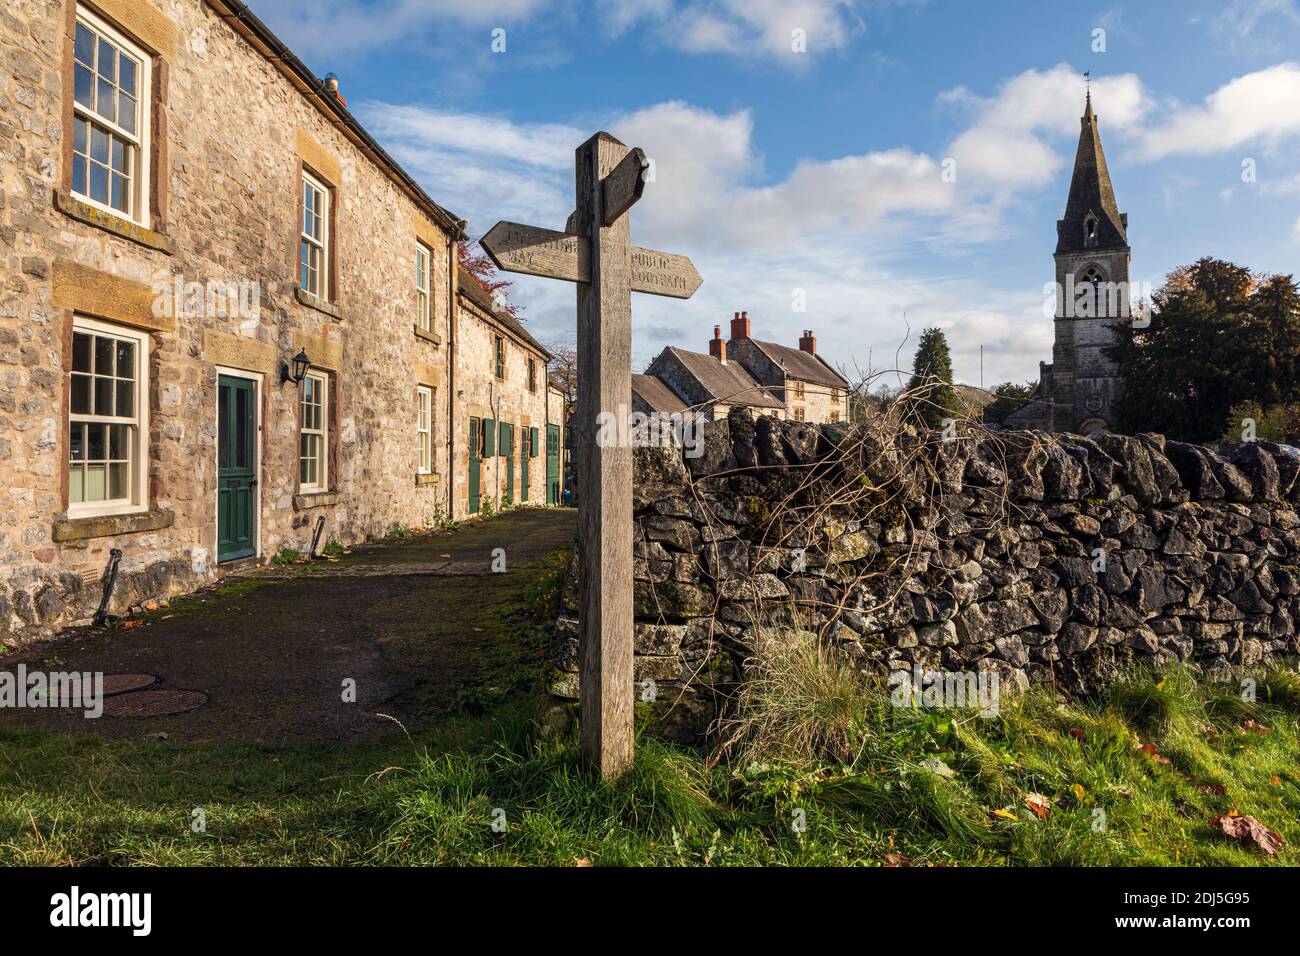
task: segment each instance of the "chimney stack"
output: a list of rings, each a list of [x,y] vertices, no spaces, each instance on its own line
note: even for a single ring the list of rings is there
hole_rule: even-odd
[[[750,322],[747,311],[744,311],[735,313],[731,323],[731,339],[746,339],[750,337]]]
[[[347,106],[347,102],[339,90],[339,83],[337,75],[331,72],[324,77],[324,83],[326,90],[336,98],[339,103],[345,107]]]
[[[709,341],[709,354],[723,364],[727,363],[727,356],[726,352],[727,344],[725,340],[721,338],[720,329],[720,325],[715,325],[713,339]]]
[[[799,349],[812,354],[816,354],[816,339],[812,330],[804,330],[803,334],[799,341]]]

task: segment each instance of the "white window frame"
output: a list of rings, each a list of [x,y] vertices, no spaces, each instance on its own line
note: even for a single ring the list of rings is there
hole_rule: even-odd
[[[132,210],[127,213],[77,190],[75,182],[72,191],[78,200],[118,218],[150,229],[151,223],[151,149],[152,57],[143,49],[128,39],[110,24],[79,3],[76,9],[76,20],[117,47],[120,55],[124,52],[137,62],[136,95],[137,120],[135,133],[130,133],[117,123],[76,101],[75,80],[67,95],[72,98],[74,123],[83,120],[98,126],[130,144],[132,183],[130,194]],[[73,59],[73,76],[76,70],[75,44],[74,40]],[[68,163],[73,163],[74,146],[68,155]],[[73,129],[65,132],[72,142]],[[98,73],[92,80],[97,86]],[[86,143],[87,155],[91,146]]]
[[[416,280],[417,302],[416,327],[425,332],[432,332],[432,306],[430,273],[432,257],[431,251],[423,242],[416,242]]]
[[[104,335],[134,343],[136,356],[135,394],[133,399],[134,417],[121,417],[79,413],[74,414],[71,409],[71,366],[69,370],[69,396],[66,418],[70,427],[79,423],[120,424],[136,428],[131,444],[130,493],[127,500],[72,502],[69,488],[68,518],[137,513],[148,510],[149,418],[149,356],[150,336],[145,332],[76,315],[73,322],[74,332]],[[71,434],[63,466],[66,470],[71,466]],[[106,487],[110,477],[105,473]]]
[[[433,411],[434,391],[430,386],[417,386],[417,475],[428,475],[433,473]]]
[[[299,418],[299,446],[298,450],[299,468],[298,475],[300,493],[317,493],[327,491],[329,486],[329,377],[322,372],[308,371],[299,390],[298,414]],[[319,441],[317,456],[317,480],[313,482],[304,482],[302,467],[304,462],[309,460],[302,452],[302,435],[318,435]],[[305,416],[308,380],[312,382],[319,395],[320,422],[319,427],[306,427]]]
[[[302,175],[300,199],[302,211],[299,242],[298,273],[297,277],[300,288],[306,293],[324,301],[329,301],[330,244],[332,240],[330,232],[330,223],[332,196],[330,188],[322,181],[304,169]],[[320,262],[317,272],[317,288],[313,290],[303,283],[303,241],[319,250]],[[306,191],[308,187],[320,195],[319,226],[319,237],[307,231],[306,218],[307,214]]]

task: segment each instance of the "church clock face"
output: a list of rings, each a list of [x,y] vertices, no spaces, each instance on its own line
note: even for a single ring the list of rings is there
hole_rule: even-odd
[[[1104,401],[1100,393],[1094,392],[1086,396],[1084,403],[1085,409],[1091,414],[1097,414],[1103,409]]]

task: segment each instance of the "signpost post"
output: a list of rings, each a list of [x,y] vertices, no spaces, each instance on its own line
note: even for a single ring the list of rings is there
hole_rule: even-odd
[[[563,232],[499,221],[479,242],[500,270],[572,281],[577,284],[578,397],[575,421],[577,455],[575,474],[579,495],[579,546],[584,568],[580,606],[580,706],[583,760],[610,780],[630,769],[633,758],[633,703],[632,448],[596,442],[600,422],[628,416],[631,397],[631,291],[689,299],[702,280],[687,257],[631,246],[628,212],[645,191],[646,156],[601,131],[576,150],[576,207]]]

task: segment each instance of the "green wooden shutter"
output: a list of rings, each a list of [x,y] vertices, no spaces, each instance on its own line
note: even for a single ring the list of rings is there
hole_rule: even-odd
[[[538,457],[538,453],[539,431],[538,427],[531,427],[529,431],[529,444],[528,457],[533,458]]]
[[[491,419],[483,419],[483,433],[484,439],[482,445],[482,449],[483,457],[493,457],[496,453],[496,431],[497,423]]]
[[[499,427],[498,455],[501,457],[508,457],[510,453],[511,440],[509,423],[503,421],[498,423]]]

